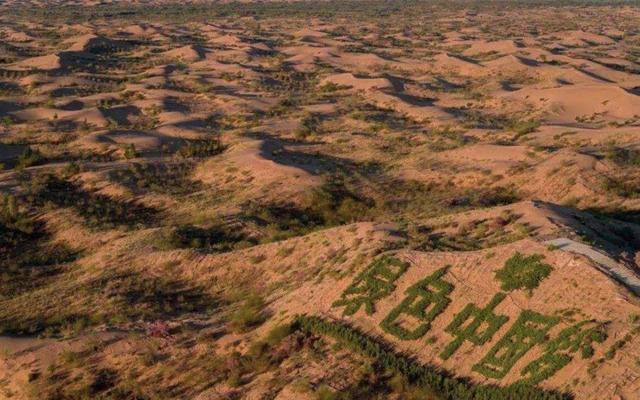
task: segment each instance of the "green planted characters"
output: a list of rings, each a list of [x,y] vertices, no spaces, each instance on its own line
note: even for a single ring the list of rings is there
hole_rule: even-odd
[[[542,262],[544,255],[536,254],[525,256],[517,251],[511,258],[507,260],[503,268],[496,271],[496,279],[501,282],[501,288],[504,290],[526,289],[531,290],[537,288],[542,280],[549,276],[552,270],[550,265]]]
[[[449,359],[465,341],[469,341],[475,345],[482,345],[489,341],[493,336],[508,320],[507,316],[494,314],[494,310],[506,297],[505,293],[500,292],[494,296],[484,308],[480,308],[471,302],[459,313],[455,316],[453,321],[444,330],[452,335],[456,338],[448,344],[440,354],[440,357],[444,360]]]
[[[476,371],[489,378],[501,379],[508,373],[518,360],[526,354],[531,348],[540,343],[544,342],[547,332],[558,323],[558,317],[549,317],[530,310],[523,310],[514,324],[509,330],[493,347],[478,364],[474,365],[473,370]]]
[[[390,256],[383,256],[374,262],[363,272],[357,276],[349,287],[344,291],[339,300],[335,301],[332,305],[334,307],[345,307],[343,315],[347,316],[355,314],[363,305],[366,313],[370,315],[375,311],[375,302],[391,294],[396,287],[394,283],[407,269],[409,264]]]
[[[442,279],[449,268],[445,267],[438,270],[431,275],[410,287],[406,292],[407,295],[403,301],[391,311],[387,317],[382,321],[381,326],[385,331],[403,340],[417,340],[430,330],[432,321],[445,310],[451,301],[447,296],[453,291],[454,287],[452,284]]]
[[[593,343],[603,343],[607,336],[602,325],[591,321],[583,321],[560,331],[559,335],[546,345],[543,355],[530,363],[520,372],[527,383],[536,384],[552,376],[558,371],[571,362],[575,353],[580,351],[583,359],[591,358],[594,352]]]
[[[432,365],[423,365],[410,358],[393,351],[388,344],[373,339],[365,335],[356,329],[342,322],[328,321],[316,316],[307,316],[303,315],[296,317],[292,325],[291,331],[298,331],[332,337],[345,347],[354,351],[372,358],[376,367],[385,371],[390,371],[401,375],[418,387],[427,389],[429,393],[434,393],[433,397],[416,397],[422,399],[465,400],[571,400],[572,395],[557,392],[544,390],[521,382],[506,386],[500,386],[488,384],[473,384],[468,380],[451,376],[445,371]]]

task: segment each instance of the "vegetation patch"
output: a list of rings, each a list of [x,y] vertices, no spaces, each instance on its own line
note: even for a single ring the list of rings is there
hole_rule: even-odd
[[[25,291],[43,284],[46,278],[58,273],[60,264],[67,263],[74,260],[78,254],[62,244],[53,245],[49,242],[50,238],[42,223],[37,221],[28,214],[25,206],[13,195],[0,195],[0,298],[15,296]]]
[[[375,303],[381,299],[391,294],[396,287],[394,283],[408,269],[409,264],[391,256],[382,256],[370,264],[363,272],[358,275],[342,294],[339,300],[335,301],[332,305],[334,307],[345,307],[343,315],[347,316],[355,314],[364,306],[365,312],[369,315],[373,314],[375,310]]]
[[[203,312],[217,307],[221,302],[207,293],[201,287],[179,280],[163,277],[150,276],[129,271],[107,271],[88,280],[76,283],[70,272],[65,278],[70,281],[62,285],[55,281],[27,293],[21,297],[6,300],[0,312],[0,332],[7,334],[43,334],[47,336],[56,336],[63,332],[74,334],[78,333],[90,326],[101,324],[118,324],[136,320],[152,321],[160,318],[175,317],[182,314],[196,311]],[[16,313],[16,307],[20,308],[21,301],[32,301],[37,306]]]
[[[262,234],[260,241],[264,243],[285,239],[306,234],[318,229],[331,227],[364,220],[372,214],[374,205],[370,199],[355,194],[339,179],[331,179],[320,188],[313,189],[302,206],[283,203],[275,204],[260,204],[252,201],[242,207],[244,211],[239,217],[244,220],[255,223],[261,228]]]
[[[571,395],[541,389],[522,383],[518,383],[504,387],[483,384],[479,385],[474,385],[463,379],[452,377],[441,369],[433,366],[418,364],[415,360],[396,353],[388,345],[372,339],[357,330],[343,323],[327,321],[319,317],[307,316],[298,316],[292,324],[294,330],[329,336],[333,338],[354,351],[374,358],[376,364],[385,369],[393,371],[406,377],[408,381],[418,386],[426,388],[433,392],[438,398],[454,400],[479,400],[483,399],[500,400],[510,400],[514,399],[529,400],[565,400],[572,399]]]
[[[507,316],[494,314],[494,310],[502,301],[506,297],[506,293],[497,293],[484,308],[480,308],[472,303],[467,304],[454,318],[452,322],[444,330],[455,337],[453,341],[446,345],[440,354],[440,358],[446,360],[451,357],[464,342],[468,341],[477,346],[482,345],[491,340],[493,336],[508,320]]]
[[[184,158],[202,158],[215,156],[223,152],[225,147],[217,137],[213,139],[201,140],[190,140],[178,150],[178,155]]]
[[[525,256],[518,252],[506,261],[504,267],[496,271],[495,276],[501,283],[502,290],[510,290],[525,289],[532,290],[539,286],[540,282],[544,279],[549,276],[553,269],[550,265],[542,262],[545,256],[537,254]]]
[[[220,224],[207,227],[202,227],[191,225],[183,225],[166,230],[161,233],[159,238],[153,243],[162,249],[185,248],[197,249],[209,252],[224,252],[240,248],[248,247],[257,244],[257,240],[248,237],[240,230]]]
[[[130,189],[135,191],[146,190],[173,195],[185,195],[202,189],[202,185],[198,182],[192,181],[189,177],[193,170],[193,165],[185,162],[183,163],[162,164],[156,163],[133,163],[127,169],[114,171],[110,175],[111,178]]]
[[[119,226],[133,227],[149,225],[155,223],[155,210],[138,204],[133,201],[120,201],[98,193],[86,191],[76,184],[58,177],[52,174],[35,175],[27,182],[22,183],[26,188],[26,197],[31,204],[41,207],[50,204],[59,207],[69,207],[83,217],[88,226],[99,228],[113,228]]]
[[[598,324],[591,321],[583,321],[564,329],[552,340],[546,346],[543,355],[530,363],[520,372],[528,383],[537,384],[552,376],[558,371],[571,362],[575,353],[579,352],[584,360],[592,357],[594,353],[593,343],[602,343],[606,340],[607,335],[602,324]]]
[[[440,232],[429,226],[422,226],[408,232],[411,247],[423,251],[471,251],[494,247],[498,245],[514,242],[535,234],[535,230],[527,224],[517,222],[518,215],[506,212],[499,217],[476,220],[458,225],[456,232]]]
[[[438,270],[431,275],[419,281],[407,289],[405,299],[389,313],[387,317],[380,324],[383,330],[403,340],[415,340],[420,338],[430,330],[432,321],[444,311],[451,301],[448,295],[455,289],[452,284],[442,279],[449,267],[445,267]]]
[[[242,332],[247,331],[263,322],[265,317],[264,311],[265,303],[261,297],[255,294],[249,294],[244,300],[239,308],[230,314],[229,318],[229,322],[232,328],[236,331]],[[274,340],[273,336],[271,339]]]
[[[535,345],[543,343],[549,330],[558,323],[559,318],[546,316],[530,310],[523,310],[516,321],[509,330],[493,347],[483,358],[479,363],[473,366],[473,370],[489,378],[501,379],[510,371],[517,361],[525,355]]]

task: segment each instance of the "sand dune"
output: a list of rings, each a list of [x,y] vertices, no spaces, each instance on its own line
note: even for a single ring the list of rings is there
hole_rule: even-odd
[[[604,84],[584,85],[571,85],[548,89],[523,89],[515,93],[504,96],[508,99],[516,99],[533,103],[535,107],[544,109],[549,115],[549,120],[555,123],[574,123],[582,117],[588,118],[597,115],[607,119],[627,119],[638,115],[640,104],[640,97],[616,86]]]
[[[0,398],[20,400],[110,398],[318,400],[339,398],[576,400],[637,399],[640,392],[640,301],[640,110],[639,7],[634,5],[504,2],[393,2],[374,0],[364,3],[324,2],[122,0],[0,0]],[[298,314],[324,320],[290,324]]]

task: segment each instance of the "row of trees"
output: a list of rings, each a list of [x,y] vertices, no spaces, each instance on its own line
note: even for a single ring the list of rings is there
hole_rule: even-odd
[[[435,392],[444,399],[457,400],[567,400],[574,397],[570,394],[544,390],[524,383],[517,383],[505,387],[483,384],[474,384],[467,380],[452,376],[445,371],[433,366],[421,364],[411,358],[393,351],[388,345],[367,336],[345,323],[329,321],[316,316],[301,315],[296,317],[292,325],[292,330],[332,337],[348,348],[363,355],[374,358],[378,367],[403,375],[412,383],[429,389]]]

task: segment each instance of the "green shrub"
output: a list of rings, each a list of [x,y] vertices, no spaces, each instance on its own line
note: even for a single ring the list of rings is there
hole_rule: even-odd
[[[516,133],[517,137],[523,136],[530,133],[535,132],[540,125],[540,121],[531,119],[527,120],[520,120],[514,121],[509,125],[509,129],[513,130]]]
[[[316,114],[310,113],[303,118],[301,122],[300,126],[296,131],[296,137],[301,138],[305,138],[312,135],[318,134],[320,133],[321,123],[320,117]]]
[[[124,148],[124,158],[127,159],[132,159],[138,157],[138,152],[137,152],[134,144],[126,144]]]
[[[188,162],[164,163],[136,163],[131,164],[127,169],[113,171],[110,174],[110,178],[134,191],[147,190],[156,192],[177,195],[188,194],[202,189],[202,185],[198,182],[192,181],[189,177],[193,170],[194,165]]]
[[[273,347],[278,345],[283,339],[291,334],[291,324],[280,324],[271,329],[264,340],[269,346]]]
[[[32,147],[27,147],[24,151],[18,158],[16,166],[17,169],[22,169],[44,163],[46,160],[44,156],[38,151],[31,148]]]
[[[248,237],[242,232],[223,225],[213,225],[205,228],[192,225],[182,225],[177,227],[162,231],[154,244],[161,249],[188,248],[198,249],[209,252],[225,252],[240,247],[255,245],[256,241]]]
[[[213,139],[201,140],[190,140],[178,150],[178,155],[184,158],[201,158],[214,156],[223,152],[224,148],[221,141],[217,138],[211,138]]]
[[[250,294],[238,309],[231,313],[229,320],[231,326],[235,331],[244,332],[260,324],[264,321],[263,309],[265,305],[263,299],[259,296],[255,294]]]
[[[338,400],[339,398],[338,394],[328,386],[326,385],[321,385],[315,390],[314,395],[317,400]]]
[[[610,146],[605,149],[605,157],[620,166],[636,166],[640,165],[640,151],[635,149],[623,148],[612,146]]]
[[[56,274],[59,270],[58,265],[72,261],[77,257],[77,253],[69,249],[63,243],[49,244],[50,234],[44,230],[44,224],[37,222],[31,215],[27,204],[16,196],[0,194],[0,298],[7,296],[15,296],[31,288],[37,287],[44,283],[45,279]]]

